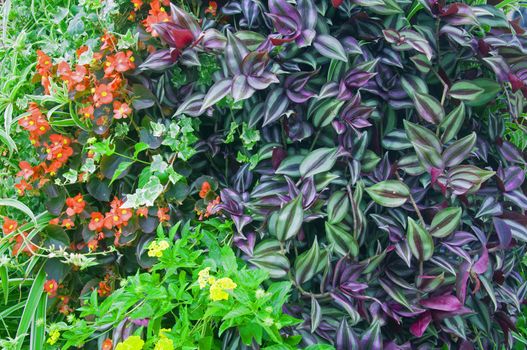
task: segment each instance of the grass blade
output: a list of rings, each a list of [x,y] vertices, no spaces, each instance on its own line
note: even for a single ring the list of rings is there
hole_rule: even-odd
[[[43,290],[46,277],[44,270],[42,267],[37,274],[30,290],[29,295],[24,308],[22,316],[20,320],[16,335],[17,340],[18,340],[16,348],[18,350],[22,349],[23,343],[29,329],[31,322],[34,321],[35,314],[41,298],[45,291]]]

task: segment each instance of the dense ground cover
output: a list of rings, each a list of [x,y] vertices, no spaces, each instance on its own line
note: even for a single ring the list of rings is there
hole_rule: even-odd
[[[527,230],[525,99],[527,95],[527,43],[520,3],[513,1],[494,2],[285,0],[216,2],[152,0],[16,1],[3,2],[0,83],[2,162],[0,189],[3,235],[0,239],[0,347],[7,349],[300,349],[522,349],[527,342],[522,306],[527,290],[524,267]]]

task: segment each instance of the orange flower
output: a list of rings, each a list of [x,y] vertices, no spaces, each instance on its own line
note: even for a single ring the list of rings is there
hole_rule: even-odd
[[[108,85],[104,84],[101,84],[95,88],[94,100],[97,107],[98,106],[111,103],[113,99],[113,96],[111,91]]]
[[[91,231],[99,232],[103,230],[104,224],[104,216],[99,212],[93,212],[90,214],[91,218],[88,227]]]
[[[83,45],[77,49],[76,52],[77,57],[80,57],[83,53],[88,51],[89,49],[90,48],[86,45]]]
[[[13,232],[17,229],[18,225],[18,222],[7,217],[4,217],[4,222],[2,226],[2,229],[5,235],[7,235]]]
[[[136,212],[137,216],[142,217],[147,217],[148,215],[148,208],[144,207],[141,207],[136,210]]]
[[[51,219],[49,222],[50,225],[57,225],[59,224],[59,220],[61,219],[57,218],[53,218],[55,219]]]
[[[204,13],[206,14],[208,13],[212,15],[212,16],[216,16],[217,14],[217,6],[218,8],[216,1],[209,1],[209,6],[205,9]]]
[[[113,346],[113,344],[112,340],[108,338],[109,339],[105,339],[102,345],[102,349],[100,350],[112,350]]]
[[[170,215],[168,214],[169,210],[169,208],[159,208],[157,212],[157,216],[160,221],[161,222],[165,222],[169,220],[170,219]]]
[[[26,161],[20,161],[19,164],[20,169],[21,169],[17,174],[17,176],[20,176],[27,180],[28,179],[34,174],[34,171],[30,164]]]
[[[154,24],[164,22],[170,22],[170,17],[160,3],[159,0],[152,0],[150,4],[150,8],[148,17],[141,23],[145,26],[147,32],[151,33],[155,37],[159,35],[150,27]]]
[[[78,194],[78,195],[74,197],[70,197],[66,199],[66,204],[68,207],[65,213],[69,216],[75,216],[73,215],[78,214],[82,213],[86,205],[86,203],[83,198],[82,194]]]
[[[31,256],[33,252],[37,250],[37,247],[29,241],[27,243],[26,241],[28,234],[28,233],[23,232],[25,233],[18,234],[15,238],[15,243],[12,251],[13,255],[18,255],[20,252],[25,253]]]
[[[23,196],[26,190],[31,190],[33,189],[32,185],[28,183],[25,179],[23,179],[17,184],[15,184],[15,189],[16,187],[19,196]]]
[[[50,280],[46,280],[44,287],[44,291],[51,297],[55,297],[58,289],[58,285],[56,281],[57,280],[52,279]]]
[[[101,37],[100,41],[101,39],[102,44],[100,49],[103,50],[107,49],[111,51],[114,51],[115,49],[115,45],[117,44],[117,40],[114,35],[107,33],[106,33]]]
[[[199,197],[201,198],[205,198],[207,194],[211,189],[211,188],[210,184],[206,181],[205,180],[202,184],[201,189],[199,193]]]
[[[88,105],[88,106],[81,108],[78,113],[80,114],[80,116],[86,119],[94,119],[94,108],[92,105]]]
[[[40,50],[37,50],[37,71],[40,75],[44,76],[48,74],[53,65],[50,57]]]
[[[67,218],[62,221],[62,225],[60,226],[67,228],[65,229],[70,229],[74,227],[74,221],[70,220],[72,219]]]
[[[104,297],[109,295],[111,291],[111,288],[106,281],[100,281],[99,283],[99,287],[97,291],[100,297]]]
[[[97,239],[93,239],[89,241],[88,244],[87,244],[90,251],[95,251],[97,249],[99,241]]]
[[[132,111],[128,104],[126,103],[122,103],[119,101],[114,101],[113,105],[114,119],[117,119],[126,118],[130,115]]]
[[[141,0],[131,0],[132,3],[134,7],[134,11],[138,11],[142,6],[143,5],[143,1]]]

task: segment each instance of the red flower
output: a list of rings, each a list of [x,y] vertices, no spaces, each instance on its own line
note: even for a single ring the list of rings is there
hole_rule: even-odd
[[[113,343],[111,339],[105,339],[102,345],[102,349],[100,350],[112,350],[113,346]]]
[[[68,207],[66,210],[66,214],[69,216],[75,216],[73,215],[82,213],[86,205],[86,203],[83,198],[82,194],[78,194],[78,195],[74,197],[70,197],[66,199],[66,204]]]
[[[132,3],[134,7],[134,11],[135,11],[139,10],[142,6],[143,4],[142,0],[131,0]]]
[[[53,65],[50,57],[40,50],[37,50],[37,72],[41,75],[43,76],[48,74]]]
[[[159,0],[152,0],[150,4],[151,9],[149,10],[149,14],[147,18],[142,22],[146,29],[146,31],[151,33],[155,38],[158,34],[150,27],[154,24],[164,22],[169,22],[170,18],[165,9],[160,4]]]
[[[58,289],[58,285],[56,281],[57,280],[52,279],[50,280],[46,280],[44,287],[44,291],[51,297],[55,297]]]
[[[157,216],[160,221],[161,222],[165,222],[169,220],[170,219],[170,215],[168,214],[169,210],[169,208],[159,208],[157,212]]]
[[[100,49],[102,50],[109,49],[110,51],[114,51],[115,50],[115,46],[117,42],[117,40],[114,35],[107,33],[106,33],[101,37],[100,41],[101,39],[102,44]]]
[[[49,222],[50,225],[57,225],[59,224],[59,220],[61,219],[57,218],[53,218],[55,219],[51,219]]]
[[[84,45],[80,47],[76,50],[76,53],[77,57],[80,57],[83,53],[88,51],[89,49],[90,48],[86,45]]]
[[[106,281],[100,281],[99,283],[99,287],[97,291],[100,297],[104,297],[109,295],[111,291],[111,288]]]
[[[95,251],[97,249],[98,245],[98,243],[99,243],[97,239],[93,239],[89,241],[88,244],[87,244],[90,251]]]
[[[26,190],[31,190],[33,189],[32,185],[28,183],[25,179],[22,179],[19,184],[15,184],[15,189],[16,187],[19,196],[23,196]]]
[[[211,188],[210,184],[206,181],[205,180],[202,184],[201,189],[199,193],[199,197],[201,198],[205,198],[207,194],[211,189]]]
[[[17,176],[20,176],[27,180],[28,179],[34,174],[34,171],[31,165],[26,161],[20,161],[19,164],[20,169],[21,169],[17,174]]]
[[[113,100],[113,96],[111,91],[108,85],[104,84],[101,84],[95,88],[94,100],[96,104],[96,106],[98,106],[111,103]]]
[[[90,214],[91,218],[88,227],[91,231],[99,232],[103,230],[104,224],[104,217],[102,213],[98,212],[93,212]]]
[[[104,72],[107,77],[111,75],[114,71],[117,72],[122,73],[135,68],[135,64],[134,63],[135,59],[133,55],[132,51],[129,50],[125,52],[119,52],[114,55],[110,55],[106,57],[107,60],[104,65]]]
[[[82,115],[80,116],[86,119],[94,119],[94,107],[91,105],[87,105],[89,106],[84,107],[79,110],[79,114]]]
[[[25,253],[31,256],[33,252],[37,250],[37,247],[29,241],[26,241],[28,234],[29,233],[20,233],[22,234],[18,234],[15,238],[15,243],[12,251],[13,255],[18,255],[20,252]]]
[[[131,218],[133,214],[132,210],[127,208],[121,208],[117,210],[116,210],[122,221],[123,222],[128,222]]]
[[[209,6],[205,9],[204,13],[206,14],[208,13],[212,15],[212,16],[216,16],[217,12],[217,5],[216,1],[209,1]]]
[[[117,119],[126,118],[130,115],[132,111],[128,104],[124,103],[122,103],[119,101],[114,101],[113,105],[114,119]]]
[[[144,207],[141,207],[136,210],[136,214],[140,217],[147,217],[148,215],[148,208]]]
[[[7,235],[13,232],[17,229],[18,225],[18,222],[7,217],[4,217],[4,222],[2,228],[3,231],[5,235]]]
[[[70,229],[74,227],[74,221],[70,220],[72,219],[67,218],[62,221],[62,225],[60,226],[67,228],[65,229]]]

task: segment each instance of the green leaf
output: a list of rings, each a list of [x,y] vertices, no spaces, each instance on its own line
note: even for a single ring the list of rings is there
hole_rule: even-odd
[[[372,186],[365,189],[369,196],[378,204],[385,207],[392,207],[392,208],[401,206],[405,204],[410,194],[408,186],[402,182],[397,180],[387,180],[378,183]]]
[[[112,176],[110,183],[110,185],[129,167],[135,162],[132,161],[124,161],[120,162]]]
[[[459,225],[462,213],[462,208],[449,207],[442,210],[435,215],[432,221],[430,229],[430,234],[435,237],[442,238],[446,237],[452,233]]]
[[[29,329],[30,324],[35,321],[35,317],[36,311],[41,299],[42,295],[44,292],[44,285],[46,277],[44,270],[42,267],[37,274],[31,288],[27,299],[25,305],[18,327],[16,335],[17,342],[16,347],[17,350],[23,349],[22,348],[23,343]]]
[[[36,224],[37,220],[34,214],[30,208],[23,203],[15,199],[5,198],[7,199],[0,199],[0,206],[9,206],[17,209],[23,212],[30,217],[32,221]]]
[[[327,257],[327,252],[323,251],[321,252],[319,248],[318,242],[316,237],[310,249],[298,256],[295,262],[295,272],[294,277],[298,284],[302,284],[308,281],[321,271],[328,262]]]
[[[314,127],[320,128],[329,125],[337,115],[344,103],[345,102],[337,99],[331,98],[332,99],[314,100],[310,104],[308,110],[308,118],[312,119]]]
[[[350,204],[347,192],[343,191],[335,191],[330,197],[327,205],[328,219],[329,223],[333,224],[341,222],[348,213],[349,212]]]
[[[45,343],[46,314],[48,296],[44,293],[42,293],[38,305],[33,321],[31,325],[30,344],[30,349],[41,349],[43,344]]]
[[[325,229],[328,241],[332,244],[335,250],[339,255],[344,256],[350,255],[354,257],[358,255],[359,251],[359,246],[354,236],[347,231],[342,227],[338,225],[334,225],[326,221],[325,225]]]
[[[299,168],[301,176],[305,178],[316,175],[321,173],[326,172],[332,169],[337,159],[337,148],[319,148],[309,153],[306,157],[301,163]]]
[[[464,101],[473,101],[483,94],[485,90],[479,87],[475,84],[469,81],[461,81],[453,84],[449,91],[449,95],[453,98]]]
[[[412,218],[408,217],[407,240],[410,250],[416,259],[420,261],[424,261],[428,260],[432,257],[434,249],[434,245],[433,240],[431,236],[419,223],[415,222]]]
[[[424,120],[430,123],[435,124],[439,124],[442,120],[445,114],[442,106],[439,101],[432,96],[427,94],[415,91],[414,95],[414,99],[415,107],[419,116]]]
[[[138,158],[136,157],[140,154],[139,153],[149,148],[149,146],[148,144],[143,142],[139,142],[134,145],[134,158]]]
[[[1,266],[0,267],[0,280],[4,297],[4,305],[7,305],[9,297],[9,278],[8,273],[7,266],[3,265]]]
[[[442,121],[439,126],[442,131],[441,142],[445,143],[449,141],[455,137],[461,128],[463,124],[465,117],[465,107],[464,103],[460,103],[457,107],[452,110]]]
[[[275,229],[276,234],[277,238],[281,241],[285,241],[292,238],[296,236],[302,226],[304,215],[302,204],[302,196],[301,194],[285,205],[278,213]]]
[[[444,162],[446,167],[451,167],[459,164],[465,160],[472,150],[475,145],[477,138],[476,133],[472,132],[471,134],[463,138],[452,143],[443,153],[442,158]]]

